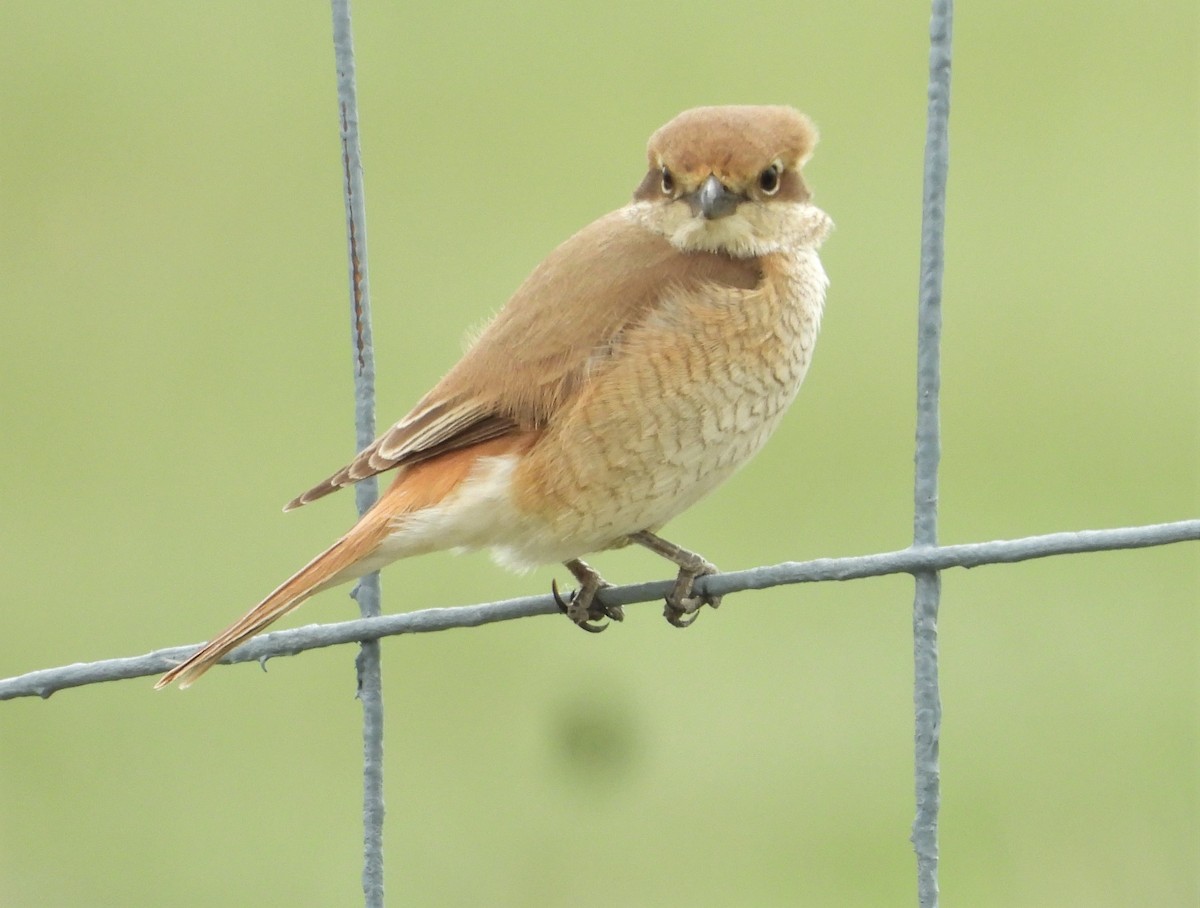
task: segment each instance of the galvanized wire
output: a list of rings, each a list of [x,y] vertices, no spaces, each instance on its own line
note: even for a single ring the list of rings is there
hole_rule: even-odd
[[[343,166],[354,378],[356,452],[368,446],[375,439],[375,371],[372,337],[364,195],[355,74],[355,64],[349,0],[332,0],[333,29]],[[358,697],[363,707],[363,772],[364,860],[362,883],[367,908],[382,908],[384,903],[383,852],[382,842],[384,813],[383,769],[383,714],[380,649],[377,640],[363,640],[356,660]],[[378,617],[381,612],[381,591],[378,572],[361,579],[352,592],[363,618]],[[356,502],[360,516],[372,506],[379,495],[375,476],[356,484]]]
[[[913,546],[918,548],[937,546],[938,470],[941,452],[939,403],[942,284],[944,264],[945,202],[948,161],[948,129],[951,64],[952,0],[934,0],[931,18],[927,126],[924,165],[917,359],[917,417],[915,439],[914,523]],[[936,908],[938,901],[938,824],[940,801],[940,775],[939,758],[941,711],[938,670],[937,620],[940,601],[940,573],[931,570],[916,572],[913,612],[914,671],[914,772],[916,809],[910,837],[917,857],[918,896],[920,908]]]
[[[1200,540],[1200,519],[1153,525],[1059,533],[979,543],[915,548],[858,556],[783,563],[704,577],[697,582],[698,591],[720,595],[799,583],[855,580],[864,578],[1011,563],[1053,556],[1142,548]],[[553,598],[548,594],[473,605],[430,609],[273,632],[261,635],[225,655],[221,663],[262,662],[278,656],[290,656],[307,650],[404,634],[435,632],[543,615],[559,614]],[[43,669],[0,681],[0,700],[37,696],[45,698],[60,690],[111,681],[158,675],[193,653],[202,643],[158,650],[144,655]],[[601,596],[607,602],[624,605],[662,600],[673,581],[659,581],[607,588]],[[726,599],[723,609],[752,599]]]

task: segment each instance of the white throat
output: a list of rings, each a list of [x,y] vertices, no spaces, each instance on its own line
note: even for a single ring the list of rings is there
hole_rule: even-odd
[[[624,209],[627,217],[644,227],[663,236],[676,248],[684,252],[713,252],[746,258],[802,248],[818,249],[833,226],[830,217],[815,206],[805,202],[776,203],[743,202],[735,212],[725,217],[711,220],[693,214],[686,203],[679,201],[667,203],[637,200]]]

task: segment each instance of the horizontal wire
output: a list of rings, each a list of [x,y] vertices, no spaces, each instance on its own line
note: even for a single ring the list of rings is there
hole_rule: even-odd
[[[912,547],[896,551],[858,556],[789,562],[703,577],[696,582],[697,591],[719,595],[796,583],[852,580],[861,578],[1010,563],[1059,555],[1141,548],[1200,540],[1200,519],[1153,525],[1058,533],[1005,540],[934,547]],[[559,611],[552,596],[548,594],[474,605],[437,608],[309,626],[263,634],[227,654],[220,662],[227,664],[271,659],[313,649],[409,633],[423,633],[482,625]],[[92,684],[160,674],[190,655],[200,644],[161,649],[141,656],[110,659],[43,669],[0,680],[0,701],[31,696],[47,697],[60,690]],[[599,596],[605,603],[625,605],[661,599],[673,585],[673,581],[658,581],[608,588]]]

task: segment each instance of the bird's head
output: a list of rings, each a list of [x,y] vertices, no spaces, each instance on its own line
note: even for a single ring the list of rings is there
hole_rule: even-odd
[[[680,250],[719,252],[741,257],[767,254],[796,239],[797,206],[805,206],[810,196],[800,173],[817,140],[816,128],[805,114],[786,106],[726,106],[696,108],[683,112],[655,132],[648,142],[649,172],[634,193],[634,206],[642,223],[661,234]]]

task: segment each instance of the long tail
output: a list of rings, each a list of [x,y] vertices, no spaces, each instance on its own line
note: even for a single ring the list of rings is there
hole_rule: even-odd
[[[344,536],[298,571],[242,617],[184,661],[167,672],[154,686],[158,689],[178,680],[181,688],[186,688],[231,650],[298,606],[315,593],[366,574],[401,555],[394,549],[382,557],[378,554],[381,544],[396,530],[396,518],[440,504],[468,477],[481,458],[519,454],[529,449],[535,437],[532,433],[514,433],[456,450],[410,465],[402,466],[393,483],[370,510]]]
[[[375,567],[362,564],[387,535],[387,520],[372,519],[371,513],[345,535],[303,567],[244,615],[183,662],[171,669],[156,682],[157,690],[178,680],[180,688],[187,688],[227,653],[294,609],[317,592],[361,576]]]

